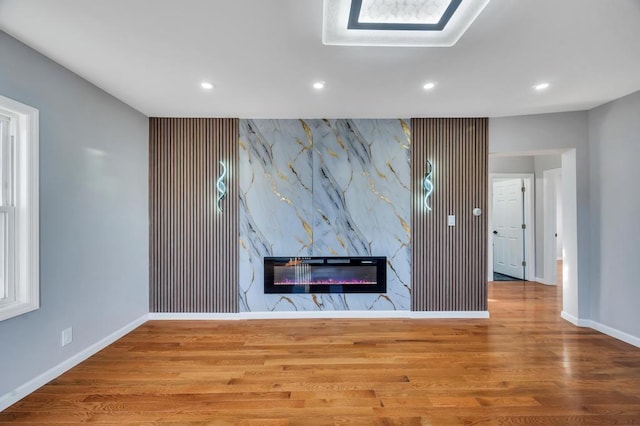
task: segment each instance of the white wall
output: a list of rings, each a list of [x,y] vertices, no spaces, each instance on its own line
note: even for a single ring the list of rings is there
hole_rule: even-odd
[[[561,169],[558,169],[558,172],[555,176],[556,200],[556,214],[555,218],[556,222],[556,261],[562,259],[564,233],[563,232],[563,212],[562,189],[562,176]]]
[[[591,179],[590,178],[592,219],[591,238],[592,242],[591,255],[593,261],[591,265],[592,285],[592,319],[608,327],[633,335],[640,341],[640,218],[640,190],[637,185],[640,180],[640,91],[597,108],[589,112],[589,139]]]
[[[565,232],[565,238],[576,238],[576,243],[565,248],[568,256],[565,267],[568,272],[563,289],[565,293],[563,310],[572,318],[590,318],[589,276],[590,272],[590,249],[589,240],[590,236],[589,197],[589,158],[588,115],[586,111],[510,117],[490,118],[489,123],[489,150],[491,154],[534,155],[563,154],[563,174],[566,166],[574,176],[563,180],[563,187],[568,191],[573,191],[575,195],[575,209],[568,208],[567,203],[572,202],[571,198],[563,197],[565,216],[574,213],[577,217],[575,224],[575,233]],[[575,165],[564,165],[571,160]]]
[[[0,32],[1,71],[0,76],[0,94],[39,109],[40,123],[40,262],[41,306],[39,310],[0,322],[0,406],[3,396],[80,353],[148,312],[148,118],[4,33]],[[73,326],[73,342],[63,348],[60,344],[61,330]]]

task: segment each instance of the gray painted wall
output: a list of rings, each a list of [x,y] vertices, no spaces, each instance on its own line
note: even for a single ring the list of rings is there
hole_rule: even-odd
[[[640,264],[639,260],[640,248],[640,192],[637,187],[640,177],[640,168],[638,164],[640,152],[640,91],[597,108],[589,112],[589,130],[591,207],[592,219],[591,240],[593,244],[591,249],[592,301],[593,320],[640,338],[640,311],[637,304],[640,299]]]
[[[490,156],[489,155],[488,166],[489,173],[534,173],[534,156],[499,156],[494,155]]]
[[[0,396],[20,386],[142,316],[148,312],[148,118],[4,33],[0,31],[0,94],[37,108],[40,112],[40,259],[41,309],[0,323]],[[64,348],[60,347],[60,332],[67,327],[73,327],[73,342]]]
[[[561,157],[560,155],[541,155],[534,157],[534,168],[536,173],[541,173],[546,170],[550,170],[554,169],[561,168],[562,164]]]
[[[489,120],[489,146],[490,154],[532,155],[565,153],[562,160],[574,158],[571,150],[575,150],[575,178],[577,218],[575,233],[577,233],[577,247],[575,248],[577,260],[577,276],[570,276],[571,286],[562,289],[565,296],[564,311],[576,318],[590,318],[590,235],[589,192],[589,158],[588,111],[494,118]],[[575,184],[568,179],[562,183],[568,186]],[[565,236],[571,235],[571,229],[565,229]],[[570,209],[565,209],[565,215],[573,214]],[[570,252],[573,248],[569,246],[565,248]]]

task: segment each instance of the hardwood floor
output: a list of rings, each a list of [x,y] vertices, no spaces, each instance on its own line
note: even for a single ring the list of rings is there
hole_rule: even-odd
[[[177,321],[149,322],[0,414],[0,424],[74,424],[84,422],[103,424],[248,425],[473,425],[512,424],[587,425],[640,424],[640,349],[588,329],[577,328],[559,318],[559,288],[532,283],[490,283],[489,288],[491,320],[260,320],[219,322]]]

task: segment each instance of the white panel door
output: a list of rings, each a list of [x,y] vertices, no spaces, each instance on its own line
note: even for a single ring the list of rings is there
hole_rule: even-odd
[[[494,271],[502,274],[511,276],[523,280],[524,242],[523,230],[524,216],[524,201],[522,189],[524,185],[522,179],[510,179],[493,182],[493,223]]]

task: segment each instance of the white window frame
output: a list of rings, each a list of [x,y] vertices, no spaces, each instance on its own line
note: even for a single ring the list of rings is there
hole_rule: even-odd
[[[12,206],[0,206],[1,210],[9,215],[7,230],[8,239],[4,243],[8,254],[7,265],[9,276],[6,295],[0,302],[0,321],[5,320],[40,308],[39,291],[39,113],[37,109],[0,95],[0,115],[10,118],[11,126],[13,166],[13,188],[10,192],[13,200]]]

